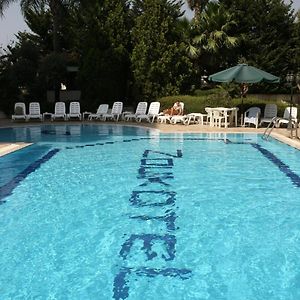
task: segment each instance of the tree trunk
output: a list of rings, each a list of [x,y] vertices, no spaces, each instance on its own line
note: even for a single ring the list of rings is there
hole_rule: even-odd
[[[59,22],[60,24],[59,15],[60,11],[59,10],[60,6],[59,4],[59,0],[49,0],[49,5],[51,12],[53,20],[53,33],[52,31],[53,37],[53,51],[55,54],[59,53],[60,49],[59,42],[59,37],[58,33],[59,29]],[[55,101],[60,101],[60,84],[58,81],[58,79],[54,79],[54,85]]]
[[[59,39],[58,35],[59,25],[59,1],[57,0],[50,0],[49,4],[51,12],[53,19],[53,51],[56,53],[60,52],[59,51]]]
[[[194,18],[197,23],[199,22],[201,11],[201,4],[198,2],[196,2],[194,6],[194,11],[195,13]]]

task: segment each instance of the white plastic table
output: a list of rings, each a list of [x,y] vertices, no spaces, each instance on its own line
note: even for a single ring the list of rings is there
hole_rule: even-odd
[[[200,113],[191,113],[187,115],[186,116],[186,117],[184,121],[184,125],[189,125],[191,121],[196,122],[197,122],[202,125],[204,124],[204,117],[207,115]]]
[[[92,112],[88,112],[86,111],[82,113],[82,120],[84,121],[87,115],[87,118],[91,113],[92,115]]]
[[[52,117],[52,113],[46,112],[44,113],[43,114],[43,120],[44,122],[45,118],[47,118],[51,119]]]
[[[238,109],[237,107],[229,108],[219,107],[215,107],[217,108],[211,108],[212,112],[215,111],[217,111],[223,114],[225,119],[224,123],[224,127],[227,128],[230,123],[234,121],[235,125],[236,128],[237,126],[238,120],[237,115]],[[233,119],[228,122],[228,113],[232,113],[230,115],[232,118]],[[213,122],[211,122],[210,125],[213,126],[214,126]]]

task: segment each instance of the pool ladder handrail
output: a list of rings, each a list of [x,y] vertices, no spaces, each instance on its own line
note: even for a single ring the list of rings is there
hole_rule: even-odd
[[[281,119],[278,117],[274,117],[269,124],[265,130],[263,134],[262,138],[268,141],[269,137],[272,132],[274,128],[277,124],[277,121]],[[298,128],[300,124],[300,122],[298,125],[298,122],[292,121],[291,128],[291,138],[295,138],[300,139],[300,137],[298,133]],[[268,131],[269,129],[269,133]],[[295,135],[294,133],[295,131]]]
[[[276,125],[277,121],[281,118],[275,117],[273,117],[271,121],[265,130],[263,134],[262,138],[268,141],[269,137],[271,134],[273,130]]]
[[[291,125],[291,136],[292,140],[294,138],[300,139],[298,132],[298,130],[300,123],[296,122],[298,121],[293,121]]]

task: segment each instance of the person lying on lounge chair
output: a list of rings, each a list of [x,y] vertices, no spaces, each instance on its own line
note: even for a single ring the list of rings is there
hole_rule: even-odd
[[[176,101],[178,102],[175,102],[172,108],[165,109],[163,112],[164,114],[173,116],[174,115],[181,115],[183,114],[183,110],[182,105],[180,101]]]

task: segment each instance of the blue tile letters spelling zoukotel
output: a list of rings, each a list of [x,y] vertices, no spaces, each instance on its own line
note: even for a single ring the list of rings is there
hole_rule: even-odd
[[[162,257],[165,261],[169,261],[174,259],[175,257],[175,251],[176,239],[175,235],[171,235],[167,234],[163,235],[151,234],[132,234],[129,239],[125,241],[120,252],[120,256],[125,260],[129,254],[131,248],[136,240],[142,240],[143,242],[143,248],[147,257],[147,260],[151,260],[156,257],[157,257],[157,253],[151,249],[155,241],[163,241],[166,246],[166,249],[167,255],[163,254]]]
[[[142,180],[137,189],[132,192],[128,202],[135,208],[134,212],[136,215],[136,208],[142,208],[149,210],[146,214],[129,216],[129,218],[139,220],[142,222],[152,220],[164,223],[166,227],[166,233],[159,232],[132,233],[124,242],[119,253],[121,260],[124,261],[124,266],[120,266],[120,268],[114,279],[113,294],[113,298],[117,300],[126,299],[129,297],[130,289],[130,279],[135,279],[139,277],[150,277],[165,276],[182,280],[190,279],[192,273],[191,270],[184,268],[167,268],[163,266],[160,268],[151,268],[147,266],[147,262],[157,259],[175,263],[176,253],[176,229],[175,222],[177,217],[175,204],[176,200],[176,193],[172,188],[172,184],[168,181],[174,179],[173,169],[174,163],[173,158],[182,158],[182,151],[178,149],[176,154],[150,150],[145,150],[138,171],[137,179]],[[129,267],[127,259],[132,255],[131,251],[142,242],[142,246],[140,249],[145,255],[145,265],[137,267]],[[164,253],[160,255],[154,250],[156,243],[164,246]]]
[[[175,229],[175,222],[177,217],[175,213],[171,210],[166,210],[165,213],[165,215],[159,216],[146,216],[148,215],[132,216],[129,218],[134,219],[139,219],[144,221],[155,220],[162,221],[166,224],[167,230],[172,231],[176,230]]]
[[[182,280],[189,279],[191,275],[191,271],[187,269],[167,268],[161,269],[149,268],[145,267],[135,268],[122,267],[117,275],[114,279],[114,286],[113,291],[114,295],[114,299],[124,299],[128,298],[129,294],[129,281],[128,279],[130,275],[133,275],[141,277],[146,277],[153,278],[159,276],[165,276],[173,278],[178,278]]]
[[[168,192],[169,191],[160,190],[162,191],[133,191],[131,196],[130,201],[133,205],[140,206],[159,206],[172,205],[175,203],[175,199],[176,193],[172,191]]]

